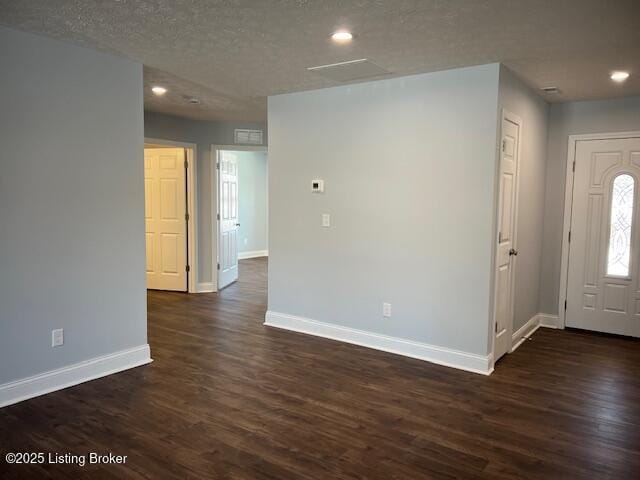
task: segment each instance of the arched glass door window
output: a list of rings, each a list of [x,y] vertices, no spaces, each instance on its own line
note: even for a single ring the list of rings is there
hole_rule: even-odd
[[[610,216],[609,247],[607,261],[607,275],[625,277],[629,277],[629,270],[633,213],[635,190],[635,182],[633,176],[626,174],[619,174],[613,181]]]

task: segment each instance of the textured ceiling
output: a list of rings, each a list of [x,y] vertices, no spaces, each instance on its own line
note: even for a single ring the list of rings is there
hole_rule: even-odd
[[[640,0],[249,0],[0,0],[0,24],[127,56],[145,64],[145,87],[158,82],[171,90],[165,97],[144,96],[146,109],[200,119],[260,121],[266,119],[266,95],[331,86],[337,84],[305,68],[366,57],[396,76],[501,61],[533,87],[558,86],[562,94],[547,97],[549,101],[581,100],[640,94]],[[351,29],[356,37],[350,45],[334,45],[328,35],[341,26]],[[623,85],[612,84],[607,74],[616,68],[632,71],[632,77]],[[186,99],[196,96],[202,103],[192,106]]]

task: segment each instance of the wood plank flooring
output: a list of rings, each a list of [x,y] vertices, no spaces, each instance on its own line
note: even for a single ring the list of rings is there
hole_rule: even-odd
[[[218,294],[187,295],[176,293],[148,292],[149,342],[155,363],[0,409],[0,479],[18,478],[291,479],[625,479],[640,478],[640,342],[579,332],[542,329],[498,365],[494,375],[486,377],[329,340],[267,328],[262,325],[266,302],[266,259],[241,261],[240,281]],[[128,455],[125,465],[12,465],[4,463],[4,453],[20,451],[86,454],[90,451]]]

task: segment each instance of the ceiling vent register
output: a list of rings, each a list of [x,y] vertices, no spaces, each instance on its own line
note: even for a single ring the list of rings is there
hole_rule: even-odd
[[[366,59],[359,59],[350,61],[312,67],[306,68],[310,72],[315,73],[337,82],[346,82],[376,77],[389,74],[390,72]]]

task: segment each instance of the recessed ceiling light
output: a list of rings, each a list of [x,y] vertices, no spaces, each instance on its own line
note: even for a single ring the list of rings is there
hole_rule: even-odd
[[[352,40],[353,36],[350,32],[343,30],[339,31],[337,31],[332,34],[331,38],[336,42],[340,43],[344,43],[348,42]]]
[[[629,73],[624,71],[616,71],[611,73],[610,77],[613,81],[618,82],[622,82],[626,80],[629,76]]]
[[[152,89],[151,89],[154,94],[160,96],[164,95],[167,91],[167,89],[163,87],[159,86],[153,86]]]

